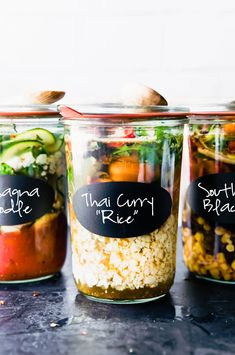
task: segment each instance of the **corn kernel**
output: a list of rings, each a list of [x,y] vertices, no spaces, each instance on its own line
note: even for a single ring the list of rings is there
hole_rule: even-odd
[[[202,245],[198,242],[196,242],[193,247],[193,251],[198,254],[203,254],[204,252]]]
[[[224,254],[222,253],[218,253],[216,256],[217,261],[220,263],[224,263],[226,261],[225,258]]]
[[[218,262],[217,261],[213,261],[211,264],[211,268],[217,268],[218,266]]]
[[[218,279],[220,278],[220,275],[218,270],[213,268],[210,269],[210,274],[211,274],[213,278]]]
[[[227,272],[222,272],[223,277],[225,281],[227,281],[231,280],[231,274]]]
[[[227,231],[223,234],[225,235],[229,238],[231,238],[231,232]]]
[[[199,269],[200,270],[198,265],[196,264],[195,263],[191,269],[192,269],[192,273],[193,272],[199,273]]]
[[[206,258],[205,256],[206,262],[210,263],[213,262],[213,256],[209,254],[206,254]]]
[[[202,217],[198,217],[197,219],[197,223],[201,225],[202,225],[206,222],[205,221]]]
[[[220,269],[225,272],[226,271],[229,269],[228,265],[225,263],[224,263],[220,265]]]
[[[234,245],[230,244],[229,243],[226,247],[226,250],[229,252],[233,252],[235,250]]]
[[[206,275],[207,273],[207,272],[206,268],[202,266],[201,268],[200,266],[199,273],[201,275]]]
[[[231,265],[232,269],[235,270],[235,260],[234,260]]]
[[[230,238],[229,234],[226,233],[222,236],[221,241],[221,242],[225,244],[228,243],[229,243],[230,239]]]
[[[199,254],[201,255],[198,255],[198,262],[203,265],[204,263],[204,259],[203,254]]]
[[[219,236],[223,235],[225,233],[225,229],[222,227],[216,227],[215,229],[215,233]]]
[[[199,232],[197,232],[194,236],[194,237],[198,242],[199,240],[199,242],[204,240],[204,236],[203,233]]]
[[[208,224],[204,224],[203,227],[205,231],[210,231],[211,229],[210,225]]]

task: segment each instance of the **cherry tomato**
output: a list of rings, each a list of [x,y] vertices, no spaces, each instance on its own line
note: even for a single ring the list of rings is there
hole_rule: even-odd
[[[129,128],[131,129],[125,129],[124,132],[124,138],[135,138],[135,133],[133,128]]]
[[[124,142],[117,142],[119,141],[115,142],[116,141],[112,142],[111,142],[106,145],[110,148],[118,148],[124,145],[126,143]]]
[[[124,129],[124,134],[122,138],[135,138],[135,133],[133,128],[129,128],[131,129]],[[126,144],[126,142],[115,141],[113,142],[108,143],[108,147],[115,148],[121,147],[122,146]]]

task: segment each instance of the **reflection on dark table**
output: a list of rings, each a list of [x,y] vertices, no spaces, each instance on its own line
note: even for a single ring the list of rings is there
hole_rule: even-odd
[[[62,274],[42,283],[6,286],[0,284],[0,355],[11,354],[52,354],[84,355],[109,354],[113,355],[130,354],[177,354],[181,355],[194,354],[198,355],[235,354],[235,309],[234,305],[235,293],[235,287],[231,285],[224,285],[197,280],[189,276],[184,267],[181,251],[178,255],[177,272],[175,283],[169,295],[163,299],[155,302],[136,305],[110,305],[92,302],[77,293],[70,270],[70,260],[67,261]]]

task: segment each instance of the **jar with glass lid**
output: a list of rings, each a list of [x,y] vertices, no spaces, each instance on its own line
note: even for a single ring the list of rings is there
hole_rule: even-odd
[[[65,202],[66,186],[65,175],[66,171],[65,160],[63,127],[59,122],[59,115],[57,110],[50,106],[10,106],[8,107],[0,107],[0,281],[5,283],[38,281],[52,276],[61,270],[65,259],[66,251],[67,225],[65,211]]]
[[[69,205],[72,245],[72,264],[74,277],[79,291],[92,300],[114,303],[139,303],[158,299],[166,294],[173,283],[175,271],[178,204],[184,124],[187,120],[183,111],[167,107],[129,107],[131,106],[111,105],[75,106],[60,106],[65,128],[65,143],[68,177]]]
[[[190,116],[188,136],[189,162],[190,171],[187,191],[185,195],[185,200],[182,221],[182,228],[184,259],[185,263],[189,270],[198,277],[209,280],[225,283],[235,283],[235,111],[226,107],[221,106],[204,108],[200,107],[199,111],[191,112]]]

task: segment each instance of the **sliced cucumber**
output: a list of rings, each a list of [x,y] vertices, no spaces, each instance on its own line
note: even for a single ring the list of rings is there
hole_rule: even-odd
[[[0,145],[0,162],[5,162],[11,159],[15,156],[18,156],[22,154],[32,150],[33,147],[43,147],[42,143],[36,140],[27,140],[17,141],[11,140],[13,141],[7,141],[1,144]]]
[[[40,142],[44,145],[54,145],[56,142],[55,136],[49,131],[45,129],[39,128],[34,128],[18,134],[17,133],[16,137],[13,139],[18,141],[21,140],[35,140]]]
[[[56,140],[55,144],[49,145],[45,147],[46,151],[50,154],[55,153],[57,151],[59,151],[63,144],[64,140],[64,138],[62,137],[58,137]]]

